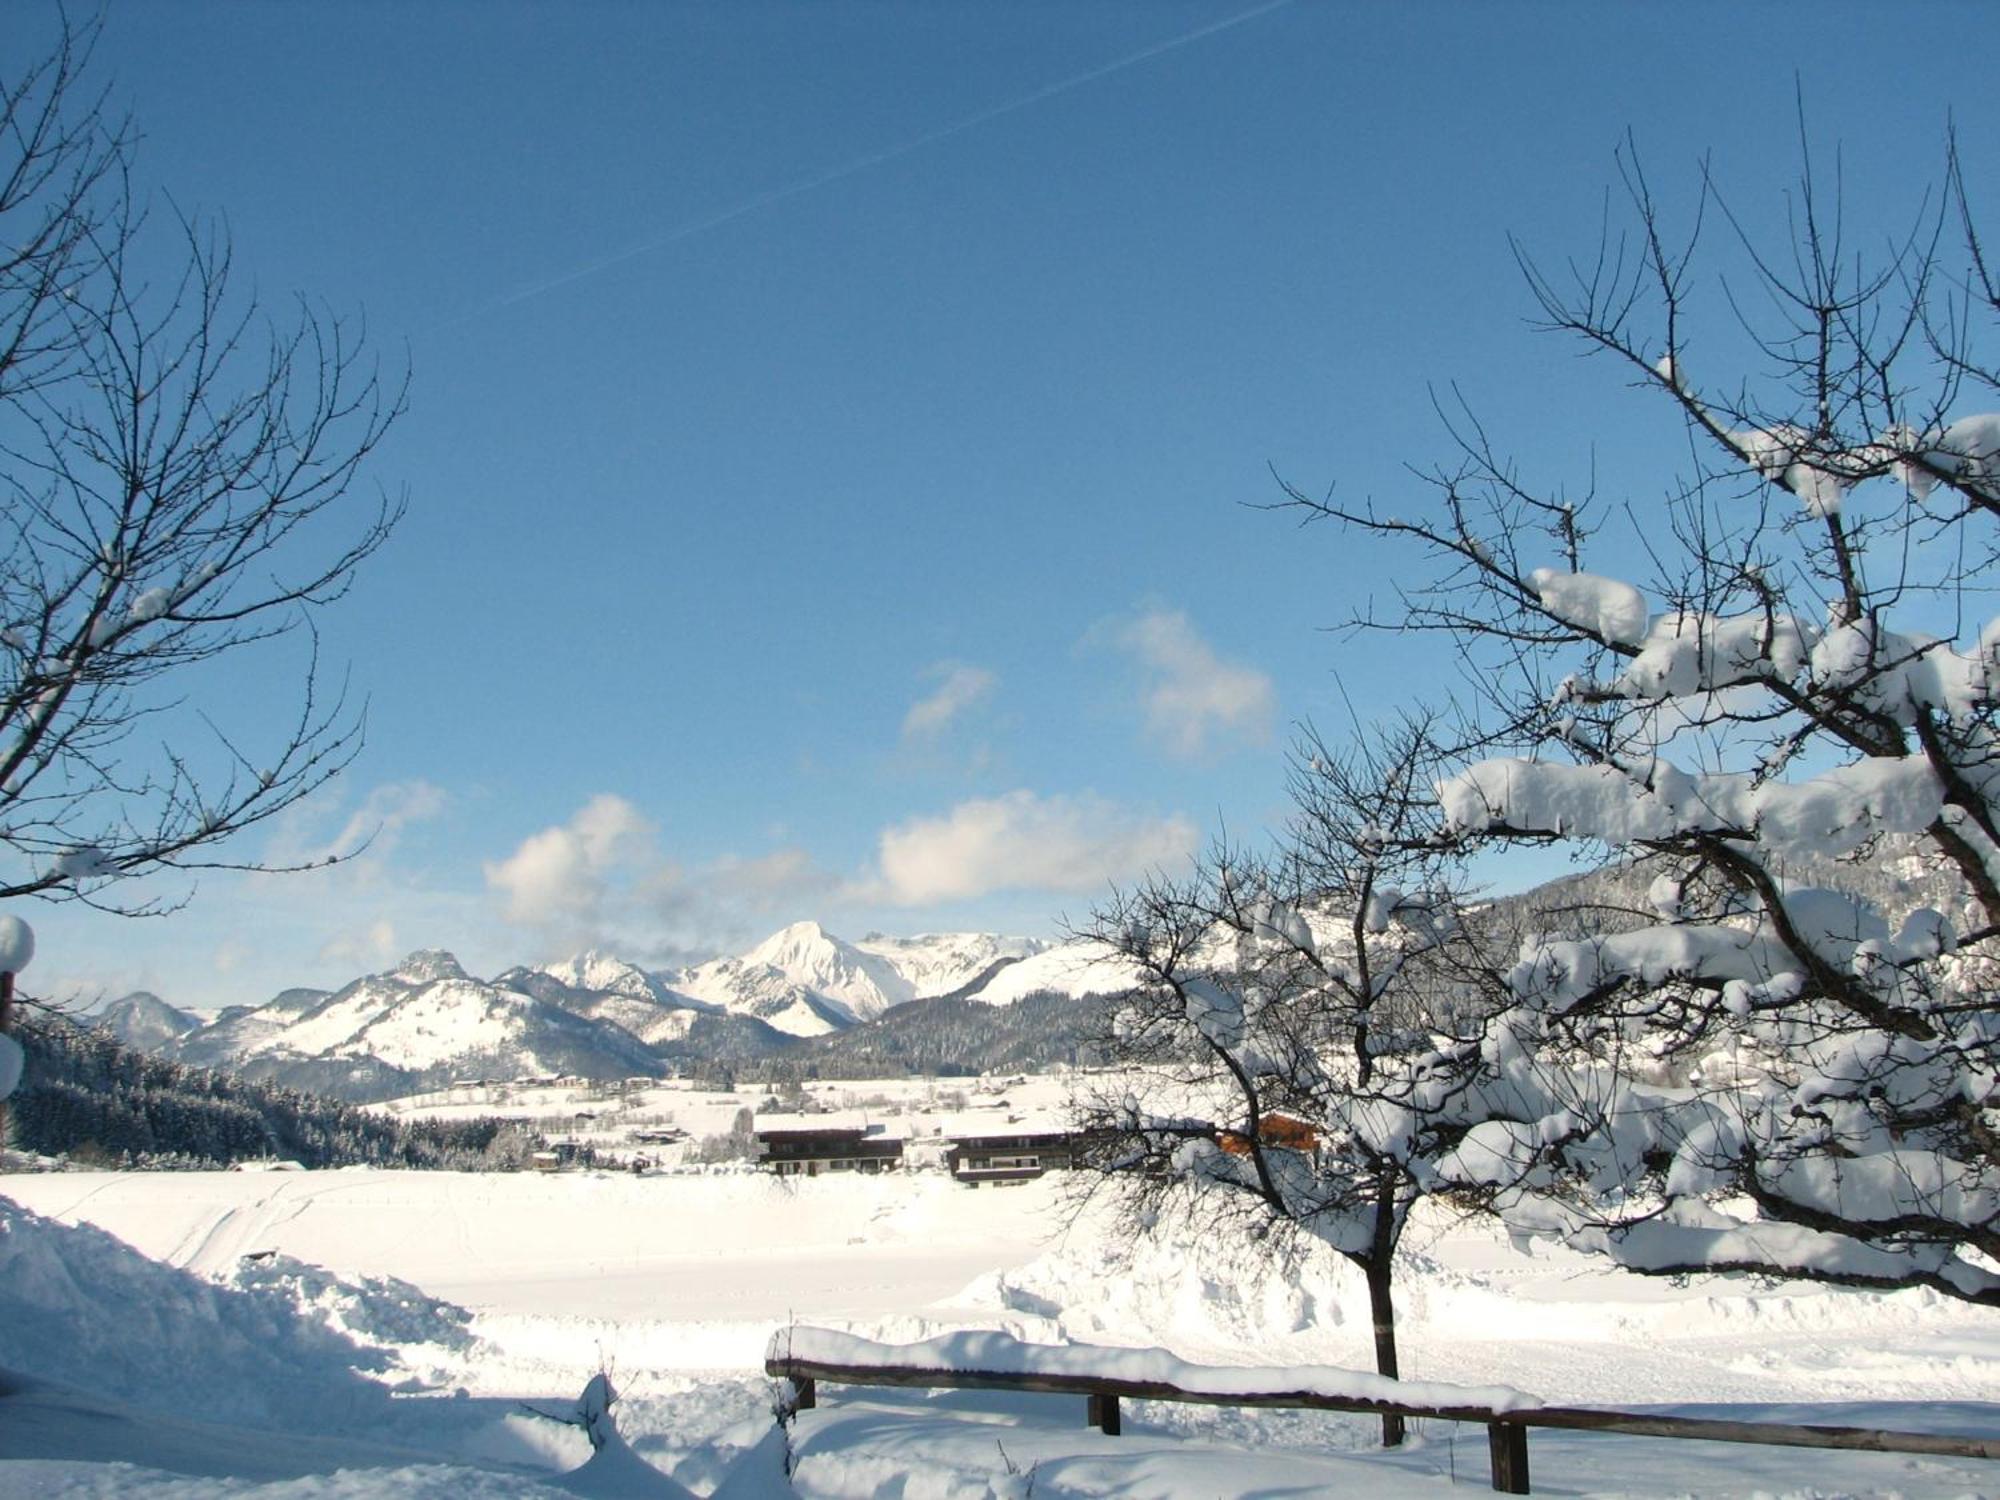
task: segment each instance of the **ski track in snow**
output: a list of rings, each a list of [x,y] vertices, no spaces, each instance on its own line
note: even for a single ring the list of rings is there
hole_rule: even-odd
[[[248,1202],[220,1207],[190,1230],[175,1247],[159,1257],[169,1265],[209,1275],[225,1275],[244,1255],[276,1248],[276,1231],[307,1213],[323,1197],[362,1190],[363,1184],[313,1181],[304,1174],[277,1173],[253,1175],[274,1184],[270,1190]],[[463,1244],[464,1227],[460,1215],[448,1214],[447,1220],[457,1231]],[[446,1203],[450,1205],[452,1188],[446,1183]]]

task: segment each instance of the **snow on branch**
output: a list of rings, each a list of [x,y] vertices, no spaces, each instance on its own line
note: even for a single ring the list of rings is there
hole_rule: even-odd
[[[1560,572],[1543,566],[1529,575],[1544,611],[1603,641],[1637,647],[1646,639],[1649,615],[1643,593],[1623,581],[1586,573]]]
[[[1392,611],[1363,613],[1357,628],[1442,636],[1465,684],[1431,770],[1436,845],[1466,856],[1563,843],[1617,863],[1584,878],[1590,892],[1487,939],[1504,997],[1400,1050],[1386,1072],[1406,1094],[1368,1088],[1372,1108],[1322,1110],[1365,1148],[1393,1152],[1428,1192],[1452,1190],[1646,1271],[1759,1270],[2000,1300],[2000,930],[2000,623],[1990,599],[2000,555],[2000,367],[1979,345],[2000,333],[2000,308],[1960,163],[1876,264],[1863,267],[1836,202],[1807,159],[1776,245],[1761,245],[1703,172],[1692,226],[1717,209],[1736,233],[1722,248],[1670,229],[1629,144],[1619,157],[1629,219],[1559,276],[1516,250],[1545,327],[1605,357],[1688,443],[1681,473],[1614,481],[1631,500],[1600,503],[1595,465],[1583,496],[1530,480],[1468,409],[1443,413],[1453,458],[1413,469],[1424,488],[1412,503],[1346,503],[1286,484],[1286,505],[1406,552]],[[1697,368],[1694,349],[1745,351],[1740,368]],[[1707,301],[1716,270],[1763,295]]]
[[[1778,855],[1839,856],[1883,834],[1916,834],[1928,828],[1942,812],[1943,790],[1933,766],[1923,755],[1866,759],[1835,767],[1798,782],[1763,780],[1753,773],[1692,774],[1657,756],[1628,765],[1574,765],[1504,757],[1476,764],[1439,784],[1438,793],[1447,832],[1462,835],[1497,831],[1596,840],[1615,849],[1681,839],[1700,833],[1756,842]]]
[[[1597,1251],[1624,1268],[1649,1274],[1750,1271],[1842,1285],[1888,1289],[1924,1285],[1970,1301],[2000,1303],[2000,1276],[1968,1261],[1939,1244],[1877,1245],[1852,1236],[1781,1222],[1745,1222],[1706,1208],[1699,1200],[1678,1199],[1672,1213],[1614,1226],[1588,1224],[1541,1203],[1533,1213],[1524,1206],[1510,1216],[1522,1226],[1556,1233],[1574,1247]]]

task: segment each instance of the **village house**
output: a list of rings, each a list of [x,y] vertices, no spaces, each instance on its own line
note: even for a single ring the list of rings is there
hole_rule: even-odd
[[[530,1165],[536,1171],[555,1172],[574,1167],[593,1165],[595,1160],[595,1152],[587,1143],[573,1139],[562,1139],[551,1142],[547,1148],[533,1152],[530,1157]]]
[[[1077,1134],[1061,1131],[998,1134],[967,1134],[954,1136],[946,1155],[946,1166],[954,1179],[975,1187],[985,1183],[1006,1184],[1030,1181],[1053,1169],[1066,1169],[1076,1165],[1084,1143]]]
[[[1312,1152],[1317,1150],[1319,1143],[1318,1131],[1311,1124],[1286,1114],[1271,1112],[1261,1116],[1257,1123],[1257,1142],[1265,1149],[1281,1149]],[[1219,1137],[1219,1145],[1223,1151],[1233,1155],[1249,1156],[1252,1149],[1251,1139],[1243,1133],[1225,1130]]]
[[[886,1137],[879,1126],[832,1127],[816,1126],[759,1129],[756,1133],[758,1162],[783,1176],[814,1176],[838,1172],[877,1173],[895,1169],[902,1164],[904,1144],[901,1139]]]

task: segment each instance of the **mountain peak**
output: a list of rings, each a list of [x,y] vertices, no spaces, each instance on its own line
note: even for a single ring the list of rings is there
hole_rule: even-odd
[[[468,978],[455,956],[447,951],[426,949],[412,952],[388,976],[418,985],[449,979],[463,980]]]
[[[567,971],[579,974],[640,972],[637,966],[605,949],[593,947],[582,950],[566,960],[545,966],[545,972]]]
[[[786,926],[743,956],[740,966],[745,982],[756,984],[780,983],[796,986],[855,1019],[868,1020],[891,1006],[914,998],[914,988],[893,965],[850,944],[825,930],[818,922],[807,920]]]
[[[666,998],[663,987],[637,965],[601,949],[594,948],[583,951],[566,960],[543,965],[540,971],[565,985],[581,990],[617,992],[658,1001]]]
[[[102,1007],[89,1021],[109,1031],[122,1042],[144,1051],[156,1050],[178,1037],[198,1028],[202,1024],[195,1016],[170,1005],[149,991],[136,991]]]
[[[743,962],[753,965],[761,963],[784,969],[801,956],[828,953],[839,954],[849,946],[828,932],[817,921],[806,920],[793,923],[770,936],[744,956]]]

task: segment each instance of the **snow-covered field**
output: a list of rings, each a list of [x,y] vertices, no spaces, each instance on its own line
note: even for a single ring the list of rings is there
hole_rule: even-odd
[[[562,1411],[601,1367],[625,1396],[614,1413],[634,1452],[706,1496],[772,1427],[761,1355],[772,1331],[801,1322],[903,1342],[966,1326],[1002,1329],[1030,1341],[1160,1346],[1207,1364],[1371,1366],[1359,1277],[1328,1257],[1273,1267],[1239,1244],[1188,1234],[1134,1242],[1096,1209],[1069,1220],[1056,1178],[1018,1189],[970,1191],[936,1173],[789,1181],[755,1173],[454,1175],[355,1171],[322,1173],[50,1174],[0,1180],[0,1493],[0,1495],[529,1496],[566,1481],[573,1492],[638,1494],[631,1475],[564,1476],[590,1454],[581,1433],[524,1415],[520,1401]],[[1486,1226],[1431,1217],[1413,1229],[1401,1281],[1407,1378],[1517,1387],[1547,1399],[2000,1435],[1999,1316],[1919,1292],[1885,1296],[1733,1282],[1640,1280],[1546,1247],[1520,1251]],[[1117,1439],[1087,1430],[1076,1398],[833,1389],[796,1423],[796,1493],[816,1497],[1436,1495],[1487,1486],[1484,1430],[1430,1423],[1396,1455],[1371,1450],[1372,1422],[1358,1417],[1140,1404]],[[1537,1432],[1530,1443],[1535,1492],[1646,1495],[2000,1495],[2000,1464]],[[785,1492],[755,1486],[747,1463],[733,1494]]]
[[[667,1168],[688,1164],[700,1139],[727,1133],[741,1109],[752,1108],[758,1128],[859,1126],[905,1142],[912,1155],[937,1157],[950,1136],[1066,1129],[1072,1084],[1084,1075],[1051,1074],[973,1079],[816,1080],[802,1086],[797,1096],[815,1112],[807,1117],[782,1117],[797,1100],[779,1101],[768,1086],[716,1091],[685,1080],[633,1080],[629,1085],[522,1081],[463,1084],[370,1107],[412,1121],[449,1121],[491,1116],[520,1122],[547,1134],[589,1145],[613,1165],[640,1157]],[[659,1144],[651,1138],[668,1129],[685,1137],[676,1144]]]

